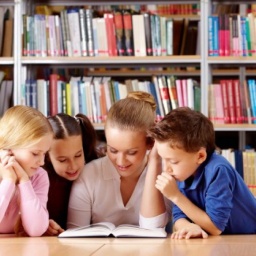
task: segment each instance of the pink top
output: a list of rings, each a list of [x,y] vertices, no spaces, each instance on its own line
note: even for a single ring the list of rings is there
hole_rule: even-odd
[[[42,168],[38,168],[35,174],[31,177],[29,181],[16,185],[12,181],[8,179],[0,180],[0,233],[14,233],[14,227],[17,221],[20,213],[21,215],[22,222],[25,232],[30,236],[40,236],[47,230],[49,222],[49,218],[48,213],[46,206],[48,198],[49,182],[48,176],[46,171]]]

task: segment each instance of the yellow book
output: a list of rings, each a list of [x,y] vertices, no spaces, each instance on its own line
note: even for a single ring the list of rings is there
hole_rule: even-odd
[[[72,107],[71,92],[71,87],[70,83],[67,83],[66,86],[66,99],[67,109],[67,113],[68,115],[72,115]]]

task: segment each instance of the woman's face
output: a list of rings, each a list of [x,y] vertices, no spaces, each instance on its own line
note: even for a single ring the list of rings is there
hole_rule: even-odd
[[[146,164],[147,160],[147,156],[146,151],[152,148],[146,143],[146,137],[145,132],[137,131],[124,130],[114,127],[110,127],[108,126],[105,131],[107,144],[107,154],[109,158],[115,167],[119,174],[123,177],[136,178],[140,175],[144,168]]]
[[[81,135],[76,135],[74,136],[70,136],[64,139],[57,139],[53,140],[53,142],[49,151],[49,157],[56,173],[60,176],[68,180],[72,181],[77,179],[83,168],[85,163],[83,148]]]

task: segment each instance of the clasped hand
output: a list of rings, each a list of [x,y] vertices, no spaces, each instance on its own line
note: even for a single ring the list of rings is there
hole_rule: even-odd
[[[29,180],[29,178],[26,172],[16,160],[14,155],[12,154],[11,150],[0,150],[0,177],[3,179],[9,179],[13,181],[15,183],[20,183]]]

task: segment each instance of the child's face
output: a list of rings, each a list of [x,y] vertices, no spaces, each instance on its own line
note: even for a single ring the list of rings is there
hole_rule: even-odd
[[[66,179],[71,181],[77,179],[83,168],[85,163],[81,134],[76,136],[71,136],[65,139],[52,140],[53,142],[50,149],[49,154],[50,159],[56,173],[60,176]]]
[[[107,154],[113,164],[118,172],[122,177],[138,177],[141,173],[145,166],[147,159],[146,153],[150,146],[146,142],[146,136],[144,132],[125,130],[117,129],[119,128],[108,127],[106,130]]]
[[[13,155],[15,156],[15,159],[21,166],[28,175],[30,178],[40,166],[44,165],[45,155],[49,149],[51,145],[53,139],[52,134],[50,134],[42,137],[39,142],[36,143],[31,146],[24,148],[15,149],[11,150]]]
[[[202,148],[198,151],[197,152],[189,153],[183,150],[176,147],[172,148],[169,143],[170,142],[159,142],[155,141],[158,153],[161,157],[163,160],[164,167],[164,171],[168,172],[171,175],[177,180],[179,181],[183,181],[195,174],[196,171],[200,164],[205,160],[206,156],[206,152],[204,148]]]

